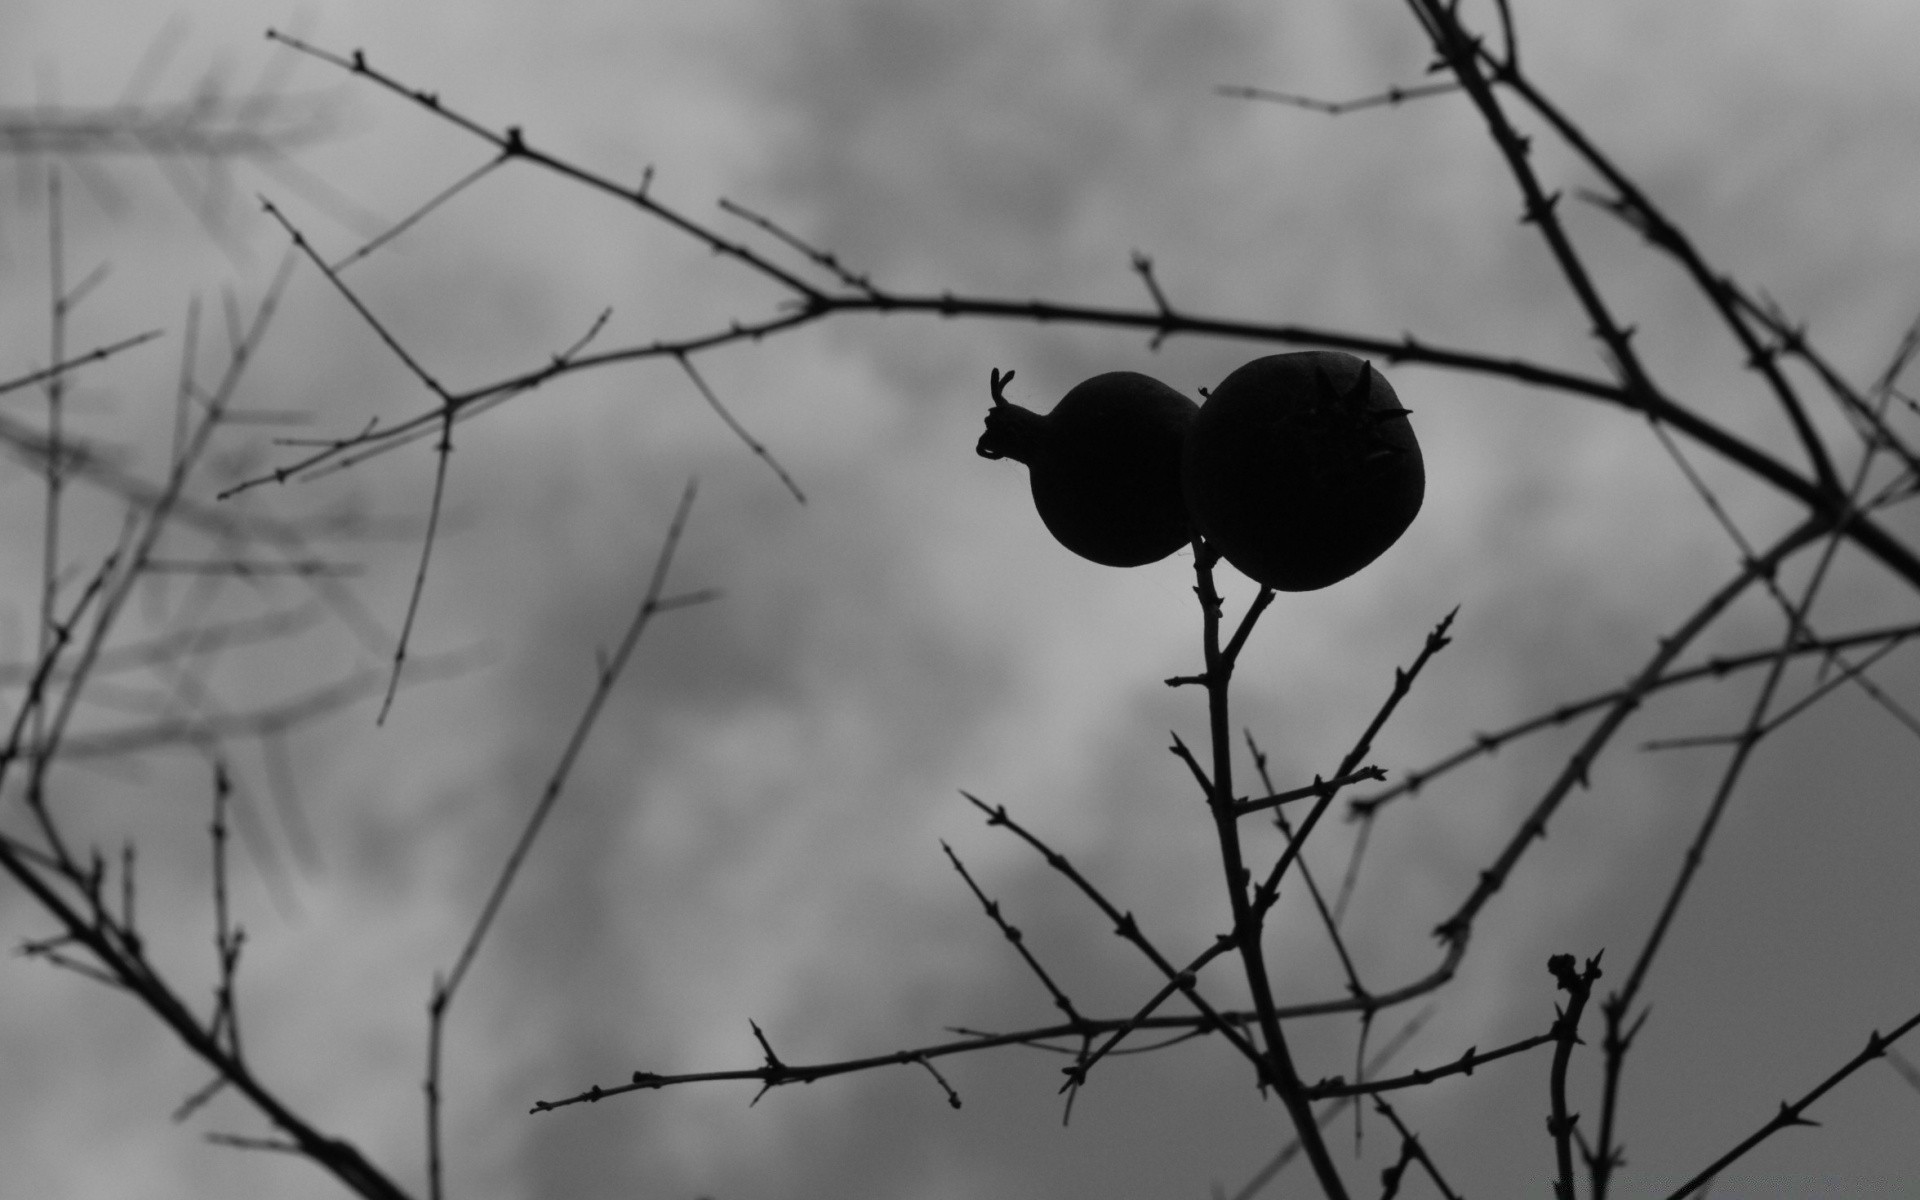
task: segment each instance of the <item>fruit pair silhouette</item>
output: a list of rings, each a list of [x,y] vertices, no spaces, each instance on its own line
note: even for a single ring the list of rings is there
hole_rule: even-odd
[[[1362,569],[1395,542],[1418,513],[1424,494],[1424,464],[1405,409],[1372,365],[1342,351],[1310,351],[1257,358],[1231,373],[1200,406],[1155,379],[1133,372],[1102,373],[1077,385],[1045,416],[1007,402],[1002,390],[1013,374],[992,373],[994,403],[976,451],[987,458],[1012,458],[1029,466],[1034,503],[1049,531],[1069,550],[1108,566],[1135,566],[1159,560],[1190,541],[1196,530],[1242,573],[1277,590],[1304,591],[1326,587]]]

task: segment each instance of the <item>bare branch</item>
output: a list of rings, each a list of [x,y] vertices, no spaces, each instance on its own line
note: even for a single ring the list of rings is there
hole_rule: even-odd
[[[1259,100],[1331,115],[1339,115],[1370,108],[1395,106],[1408,101],[1440,96],[1460,91],[1462,86],[1456,82],[1388,87],[1385,91],[1343,101],[1330,101],[1308,96],[1245,85],[1219,85],[1215,90],[1217,94],[1230,98]]]
[[[1887,1035],[1872,1033],[1861,1051],[1796,1101],[1781,1103],[1778,1112],[1753,1133],[1667,1195],[1667,1200],[1679,1200],[1695,1192],[1752,1149],[1784,1128],[1816,1124],[1802,1115],[1816,1102],[1866,1064],[1885,1055],[1889,1047],[1920,1024],[1920,1012],[1916,1012]]]

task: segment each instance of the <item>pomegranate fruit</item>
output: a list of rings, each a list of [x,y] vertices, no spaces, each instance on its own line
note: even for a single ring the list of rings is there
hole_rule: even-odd
[[[1248,362],[1227,376],[1200,407],[1186,438],[1183,467],[1184,495],[1194,524],[1231,564],[1256,581],[1283,591],[1317,590],[1342,580],[1372,562],[1401,536],[1419,511],[1424,495],[1424,463],[1413,429],[1391,386],[1369,363],[1344,352],[1322,350],[1267,356]]]
[[[1123,568],[1159,561],[1190,541],[1191,531],[1181,483],[1183,442],[1199,406],[1176,390],[1144,374],[1123,371],[1100,374],[1078,384],[1046,415],[1007,402],[1002,390],[1014,375],[994,370],[991,385],[994,404],[975,450],[986,459],[1009,458],[1028,465],[1034,504],[1048,530],[1066,548],[1097,563]]]

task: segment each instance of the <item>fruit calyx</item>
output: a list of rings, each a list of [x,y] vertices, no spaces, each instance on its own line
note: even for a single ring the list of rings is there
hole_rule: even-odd
[[[1306,401],[1291,411],[1283,411],[1275,423],[1289,435],[1288,466],[1313,486],[1341,486],[1355,471],[1379,466],[1405,455],[1408,447],[1384,436],[1380,427],[1390,421],[1405,420],[1411,411],[1395,403],[1377,408],[1369,403],[1377,383],[1371,361],[1364,361],[1350,384],[1342,390],[1330,373],[1324,360],[1314,362],[1315,385]]]
[[[1046,426],[1046,417],[1008,401],[1004,395],[1004,387],[1014,379],[1016,372],[1010,369],[1004,373],[994,367],[990,379],[990,389],[994,407],[989,410],[985,420],[986,427],[976,446],[976,453],[982,457],[995,460],[1009,458],[1031,467],[1038,457]]]

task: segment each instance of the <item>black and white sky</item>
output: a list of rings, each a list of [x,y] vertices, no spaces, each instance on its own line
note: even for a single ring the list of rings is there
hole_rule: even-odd
[[[1284,1116],[1223,1047],[1202,1042],[1103,1064],[1062,1127],[1057,1056],[1022,1049],[944,1061],[960,1110],[917,1068],[774,1091],[713,1083],[529,1116],[528,1106],[631,1074],[757,1066],[751,1019],[791,1063],[852,1057],[1052,1020],[1055,1011],[945,859],[945,839],[1088,1012],[1130,1013],[1158,979],[1029,847],[985,825],[960,791],[1008,806],[1183,958],[1226,927],[1212,829],[1167,736],[1205,737],[1199,696],[1161,683],[1198,665],[1191,553],[1125,572],[1074,559],[1039,524],[1020,467],[974,456],[990,368],[1017,369],[1014,397],[1042,409],[1091,373],[1142,370],[1191,395],[1269,347],[1069,326],[855,315],[699,357],[702,376],[807,493],[800,506],[668,360],[577,373],[460,427],[412,655],[463,669],[405,689],[382,727],[376,694],[274,743],[227,746],[252,824],[236,865],[246,1042],[263,1079],[411,1186],[421,1186],[425,1010],[623,628],[688,478],[700,481],[673,584],[723,593],[649,630],[462,994],[448,1037],[449,1196],[1068,1200],[1233,1193],[1284,1143]],[[264,40],[269,23],[374,65],[548,151],[621,178],[743,239],[716,199],[761,211],[889,287],[1124,306],[1148,303],[1129,254],[1149,253],[1169,299],[1190,311],[1458,345],[1603,376],[1600,352],[1471,107],[1455,96],[1334,117],[1217,95],[1229,83],[1343,99],[1427,79],[1421,32],[1398,3],[769,0],[253,4],[14,0],[0,7],[0,101],[10,116],[115,103],[156,43],[174,47],[143,95],[177,101],[208,80],[319,99],[338,127],[279,168],[12,154],[0,164],[0,379],[46,362],[50,163],[58,162],[69,278],[111,264],[70,324],[74,347],[157,327],[165,336],[78,379],[71,424],[152,478],[165,471],[189,300],[202,300],[201,372],[225,352],[221,289],[256,304],[288,243],[255,199],[266,195],[334,258],[487,160],[485,146],[389,95]],[[1387,367],[1426,448],[1426,507],[1404,541],[1352,580],[1275,603],[1242,660],[1236,707],[1284,784],[1331,770],[1434,624],[1458,605],[1453,637],[1379,741],[1373,759],[1396,775],[1551,706],[1618,686],[1738,564],[1739,551],[1643,421],[1589,402],[1410,364]],[[1920,8],[1895,0],[1515,4],[1525,66],[1725,270],[1777,300],[1857,382],[1873,379],[1920,308]],[[1626,1078],[1627,1193],[1665,1193],[1920,1005],[1920,741],[1862,687],[1840,687],[1761,746],[1648,984],[1653,1012]],[[412,355],[455,389],[536,367],[612,310],[598,347],[638,344],[771,314],[779,291],[621,203],[518,165],[464,193],[346,277]],[[1717,780],[1725,748],[1642,752],[1642,741],[1737,729],[1758,681],[1751,674],[1649,703],[1504,889],[1400,1066],[1433,1065],[1546,1029],[1554,1013],[1548,955],[1604,953],[1611,987],[1639,949]],[[338,1186],[292,1157],[209,1146],[204,1132],[269,1132],[231,1096],[176,1125],[167,1116],[204,1076],[141,1009],[81,979],[14,956],[0,968],[0,1195],[28,1197],[333,1197]],[[329,618],[269,649],[234,650],[196,679],[128,677],[82,723],[109,730],[160,703],[256,707],[385,663],[406,608],[434,474],[430,442],[249,498],[262,512],[371,514],[392,536],[334,545],[378,637]],[[1574,744],[1562,730],[1426,788],[1376,829],[1347,928],[1362,977],[1383,990],[1432,969],[1434,921],[1460,903]],[[1791,432],[1682,272],[1573,193],[1595,181],[1542,135],[1538,160],[1588,258],[1666,389],[1797,465]],[[190,997],[212,987],[205,758],[184,750],[70,767],[54,798],[104,848],[139,840],[142,920]],[[331,437],[423,410],[430,398],[324,278],[301,265],[249,376],[244,403],[303,415],[298,436]],[[1717,1196],[1895,1196],[1920,1188],[1920,1091],[1875,1063],[1720,1181]],[[1399,1107],[1463,1195],[1542,1195],[1552,1171],[1543,1050],[1410,1094]],[[0,662],[33,650],[41,554],[41,483],[17,460],[0,469]],[[1815,617],[1822,634],[1915,619],[1914,595],[1858,553],[1842,551]],[[1283,999],[1339,995],[1339,967],[1297,886],[1268,940]],[[1744,537],[1763,545],[1798,517],[1793,507],[1698,449],[1688,451]],[[1297,1026],[1303,1074],[1351,1073],[1358,1030],[1350,1018]],[[63,561],[85,571],[110,548],[120,514],[76,491]],[[276,426],[239,427],[201,488],[287,461]],[[1779,610],[1748,600],[1701,643],[1701,656],[1777,644]],[[1364,1189],[1396,1148],[1373,1115],[1333,1143]],[[209,615],[307,604],[296,582],[223,588]],[[13,885],[0,886],[0,933],[11,947],[49,927]],[[1596,1120],[1598,1020],[1590,1013],[1573,1104]],[[1331,821],[1306,858],[1336,880],[1357,827]],[[1895,705],[1920,699],[1910,650],[1872,671]],[[135,606],[134,621],[188,620],[180,582]],[[1312,1195],[1297,1166],[1263,1195]],[[7,413],[42,420],[38,394],[13,394]],[[0,829],[27,830],[11,783]],[[1382,1014],[1374,1046],[1420,1009]]]

